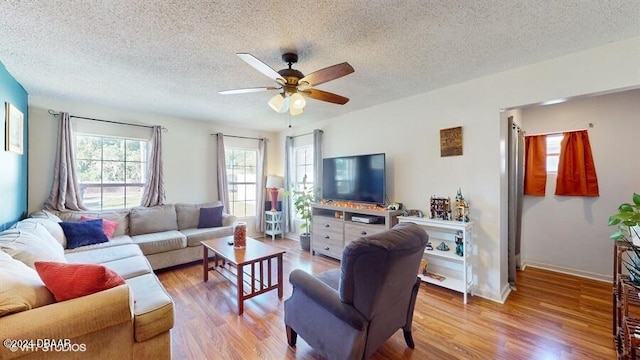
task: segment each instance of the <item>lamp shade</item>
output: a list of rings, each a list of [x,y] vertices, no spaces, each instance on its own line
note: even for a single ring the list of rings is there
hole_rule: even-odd
[[[283,188],[284,186],[284,181],[283,177],[272,175],[271,175],[267,177],[266,186],[266,188]]]
[[[296,92],[297,93],[292,94],[291,96],[290,105],[292,109],[300,109],[300,110],[304,108],[306,104],[306,100],[304,98],[301,94]]]
[[[287,111],[289,107],[289,99],[287,96],[286,98],[281,94],[277,94],[273,98],[272,97],[268,103],[271,108],[275,111],[279,113],[283,113]]]

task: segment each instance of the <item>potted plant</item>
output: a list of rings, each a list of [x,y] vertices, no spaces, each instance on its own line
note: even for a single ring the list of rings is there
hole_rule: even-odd
[[[623,260],[624,265],[629,272],[630,278],[635,287],[640,289],[640,194],[634,193],[632,199],[633,203],[623,203],[618,208],[618,213],[609,217],[608,226],[617,226],[617,230],[609,237],[615,240],[626,242],[634,253],[627,260]]]
[[[302,231],[299,235],[301,250],[310,251],[311,229],[311,206],[315,199],[312,188],[307,186],[306,180],[308,179],[306,173],[303,177],[302,188],[294,188],[292,191],[294,203],[293,204],[303,223],[299,226]]]

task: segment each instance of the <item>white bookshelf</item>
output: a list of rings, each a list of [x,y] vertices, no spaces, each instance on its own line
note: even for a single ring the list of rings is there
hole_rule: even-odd
[[[398,222],[412,222],[424,228],[429,235],[429,240],[434,250],[425,250],[423,257],[429,261],[427,271],[434,274],[445,277],[443,281],[424,275],[418,275],[422,281],[457,291],[463,293],[463,303],[467,304],[467,294],[473,295],[474,286],[473,281],[473,263],[472,259],[473,233],[473,222],[468,222],[450,221],[417,217],[399,216]],[[455,235],[457,231],[462,231],[463,251],[463,256],[456,255]],[[449,251],[445,251],[437,250],[438,245],[443,242],[449,247]]]

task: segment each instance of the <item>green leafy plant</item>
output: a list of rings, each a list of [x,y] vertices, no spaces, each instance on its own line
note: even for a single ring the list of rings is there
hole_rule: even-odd
[[[635,287],[640,289],[640,247],[633,245],[633,237],[639,238],[640,220],[640,194],[634,193],[632,199],[633,203],[623,203],[618,208],[618,213],[609,217],[608,226],[617,226],[617,230],[609,238],[627,243],[634,253],[628,259],[624,259],[623,262],[630,275],[631,280]]]
[[[307,176],[306,173],[303,177],[303,180],[301,184],[302,188],[295,188],[291,191],[293,198],[293,203],[296,210],[300,218],[304,222],[299,226],[303,231],[302,235],[308,235],[311,231],[311,205],[315,202],[315,198],[312,187],[307,186]]]

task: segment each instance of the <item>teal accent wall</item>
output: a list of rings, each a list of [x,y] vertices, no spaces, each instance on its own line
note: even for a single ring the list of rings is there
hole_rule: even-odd
[[[23,218],[27,216],[28,192],[28,95],[25,90],[6,69],[0,61],[0,120],[2,125],[0,128],[0,231],[4,230]],[[22,155],[6,151],[6,102],[15,106],[24,114],[23,131],[23,147],[24,151]]]

